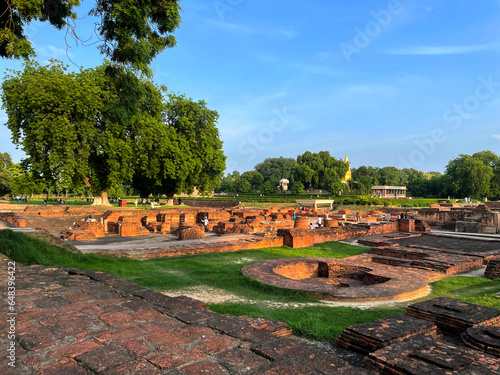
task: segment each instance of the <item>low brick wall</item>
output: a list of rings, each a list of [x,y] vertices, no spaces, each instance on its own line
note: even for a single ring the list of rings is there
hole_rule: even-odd
[[[297,228],[291,229],[282,229],[278,230],[278,236],[284,237],[284,244],[289,247],[296,248],[312,246],[313,244],[331,241],[339,241],[357,237],[388,233],[397,232],[399,227],[397,222],[386,222],[378,224],[368,225],[362,224],[341,226],[343,227],[332,228],[302,229]]]

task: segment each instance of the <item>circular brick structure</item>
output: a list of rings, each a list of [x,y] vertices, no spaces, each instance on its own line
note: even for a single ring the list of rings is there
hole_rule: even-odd
[[[309,229],[309,217],[297,217],[294,223],[294,228]]]
[[[429,289],[426,277],[415,272],[403,268],[365,262],[350,258],[341,259],[323,258],[283,258],[259,262],[242,267],[242,271],[244,275],[274,286],[288,289],[301,290],[312,296],[323,299],[333,300],[370,301],[400,299],[410,299],[419,297],[428,293]]]
[[[334,227],[338,227],[338,221],[336,220],[331,219],[329,220],[325,220],[325,227],[330,228]]]

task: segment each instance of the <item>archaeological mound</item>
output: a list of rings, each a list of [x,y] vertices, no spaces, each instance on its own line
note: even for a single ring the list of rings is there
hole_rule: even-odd
[[[371,263],[364,265],[357,260],[347,258],[342,260],[327,258],[284,258],[259,262],[245,266],[242,270],[244,275],[274,286],[289,289],[305,291],[308,295],[327,300],[371,301],[397,299],[410,299],[425,295],[428,291],[427,278],[415,272],[385,265]]]

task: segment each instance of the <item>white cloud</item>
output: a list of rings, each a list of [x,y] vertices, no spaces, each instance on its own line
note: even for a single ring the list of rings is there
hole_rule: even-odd
[[[69,57],[75,57],[66,49],[59,48],[52,45],[46,45],[44,46],[35,46],[37,54],[38,54],[45,57],[51,58],[55,58],[57,59]]]
[[[485,51],[500,51],[500,44],[496,43],[492,43],[490,44],[471,45],[453,46],[419,46],[398,48],[382,51],[382,53],[396,55],[437,55],[460,54],[466,54]]]
[[[329,59],[334,56],[333,54],[328,52],[322,51],[317,54],[317,58],[321,61],[324,61]]]
[[[291,39],[298,35],[298,34],[295,30],[282,28],[277,28],[276,31],[281,35],[288,39]]]
[[[492,138],[496,139],[500,141],[500,135],[492,135]]]
[[[218,28],[224,30],[232,32],[236,32],[244,34],[256,34],[260,32],[258,29],[242,24],[238,24],[225,21],[218,20],[212,19],[208,19],[207,21],[210,25]]]

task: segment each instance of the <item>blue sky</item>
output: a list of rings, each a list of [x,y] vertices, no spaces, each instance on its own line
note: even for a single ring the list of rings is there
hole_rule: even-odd
[[[219,128],[227,159],[227,170],[248,171],[267,157],[294,157],[306,151],[328,150],[333,156],[341,158],[346,152],[353,167],[364,165],[410,167],[425,171],[443,171],[448,161],[463,153],[468,154],[487,149],[500,154],[500,1],[403,0],[379,1],[318,0],[307,2],[295,0],[183,0],[181,4],[183,22],[176,33],[178,47],[164,51],[152,64],[157,83],[166,85],[169,91],[184,93],[196,100],[204,99],[209,108],[219,111]],[[95,45],[85,46],[66,37],[66,31],[57,31],[49,25],[34,22],[27,30],[42,63],[51,58],[57,58],[72,66],[93,67],[103,61]],[[0,150],[10,152],[16,162],[24,156],[10,141],[10,134],[6,126],[0,126]],[[95,20],[88,17],[76,22],[76,33],[83,39],[91,38]],[[21,68],[21,62],[0,60],[0,70]],[[83,17],[93,2],[84,2],[77,13]],[[6,114],[0,111],[0,124],[5,122]]]

